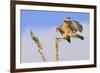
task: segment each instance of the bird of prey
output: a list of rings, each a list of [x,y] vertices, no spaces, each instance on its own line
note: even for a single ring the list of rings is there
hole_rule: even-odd
[[[81,34],[83,30],[83,26],[77,21],[71,20],[71,18],[64,18],[64,23],[60,25],[56,28],[56,31],[59,31],[61,33],[61,37],[57,37],[57,39],[66,39],[70,44],[71,42],[70,38],[73,37],[79,38],[79,39],[83,40],[84,38],[84,37],[78,34],[77,35],[77,31],[81,32]]]

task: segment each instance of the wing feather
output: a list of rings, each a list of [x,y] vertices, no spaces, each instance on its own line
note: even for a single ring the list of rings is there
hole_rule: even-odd
[[[83,27],[80,23],[76,21],[72,21],[72,24],[70,24],[70,28],[75,32],[77,31],[82,32],[83,31]]]

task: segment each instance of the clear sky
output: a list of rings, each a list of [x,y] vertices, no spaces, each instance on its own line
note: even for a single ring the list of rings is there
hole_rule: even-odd
[[[89,24],[90,26],[89,22],[90,18],[89,13],[84,13],[80,12],[82,13],[76,12],[59,12],[43,11],[26,10],[21,10],[21,31],[22,29],[21,36],[21,62],[41,62],[41,58],[39,53],[38,52],[38,48],[30,36],[30,30],[32,30],[39,39],[41,42],[44,49],[44,53],[46,57],[47,61],[54,61],[53,55],[54,47],[54,38],[57,32],[56,31],[56,26],[63,23],[63,21],[65,17],[69,17],[73,20],[79,21],[83,26],[83,33],[80,34],[84,37],[84,40],[76,39],[71,38],[71,44],[66,41],[61,41],[59,45],[60,46],[59,49],[59,56],[60,60],[58,61],[63,61],[80,60],[85,60],[89,59],[90,41],[89,43],[90,39],[90,31]],[[59,32],[58,34],[60,34]]]
[[[40,28],[43,29],[41,28],[45,29],[44,28],[54,27],[58,25],[59,24],[63,23],[63,21],[65,17],[69,17],[73,20],[79,21],[80,23],[84,22],[88,22],[86,23],[89,24],[89,13],[85,13],[73,12],[61,12],[47,11],[38,11],[34,10],[36,11],[32,10],[21,10],[21,19],[22,31],[23,31],[28,27],[40,29]]]

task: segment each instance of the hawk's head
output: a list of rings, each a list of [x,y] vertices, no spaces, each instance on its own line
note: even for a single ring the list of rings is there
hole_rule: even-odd
[[[67,21],[71,21],[71,18],[64,18],[65,23]]]
[[[69,24],[73,23],[72,22],[71,18],[64,18],[64,22]]]

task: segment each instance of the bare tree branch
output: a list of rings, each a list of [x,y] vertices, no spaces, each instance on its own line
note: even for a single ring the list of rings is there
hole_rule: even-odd
[[[54,49],[54,60],[57,61],[59,60],[58,55],[59,54],[58,51],[58,46],[59,48],[58,44],[58,40],[59,39],[55,38]]]
[[[38,50],[40,54],[43,61],[46,61],[43,51],[43,49],[42,45],[39,40],[38,37],[37,38],[31,30],[30,33],[30,34],[33,40],[37,45],[39,49]]]

